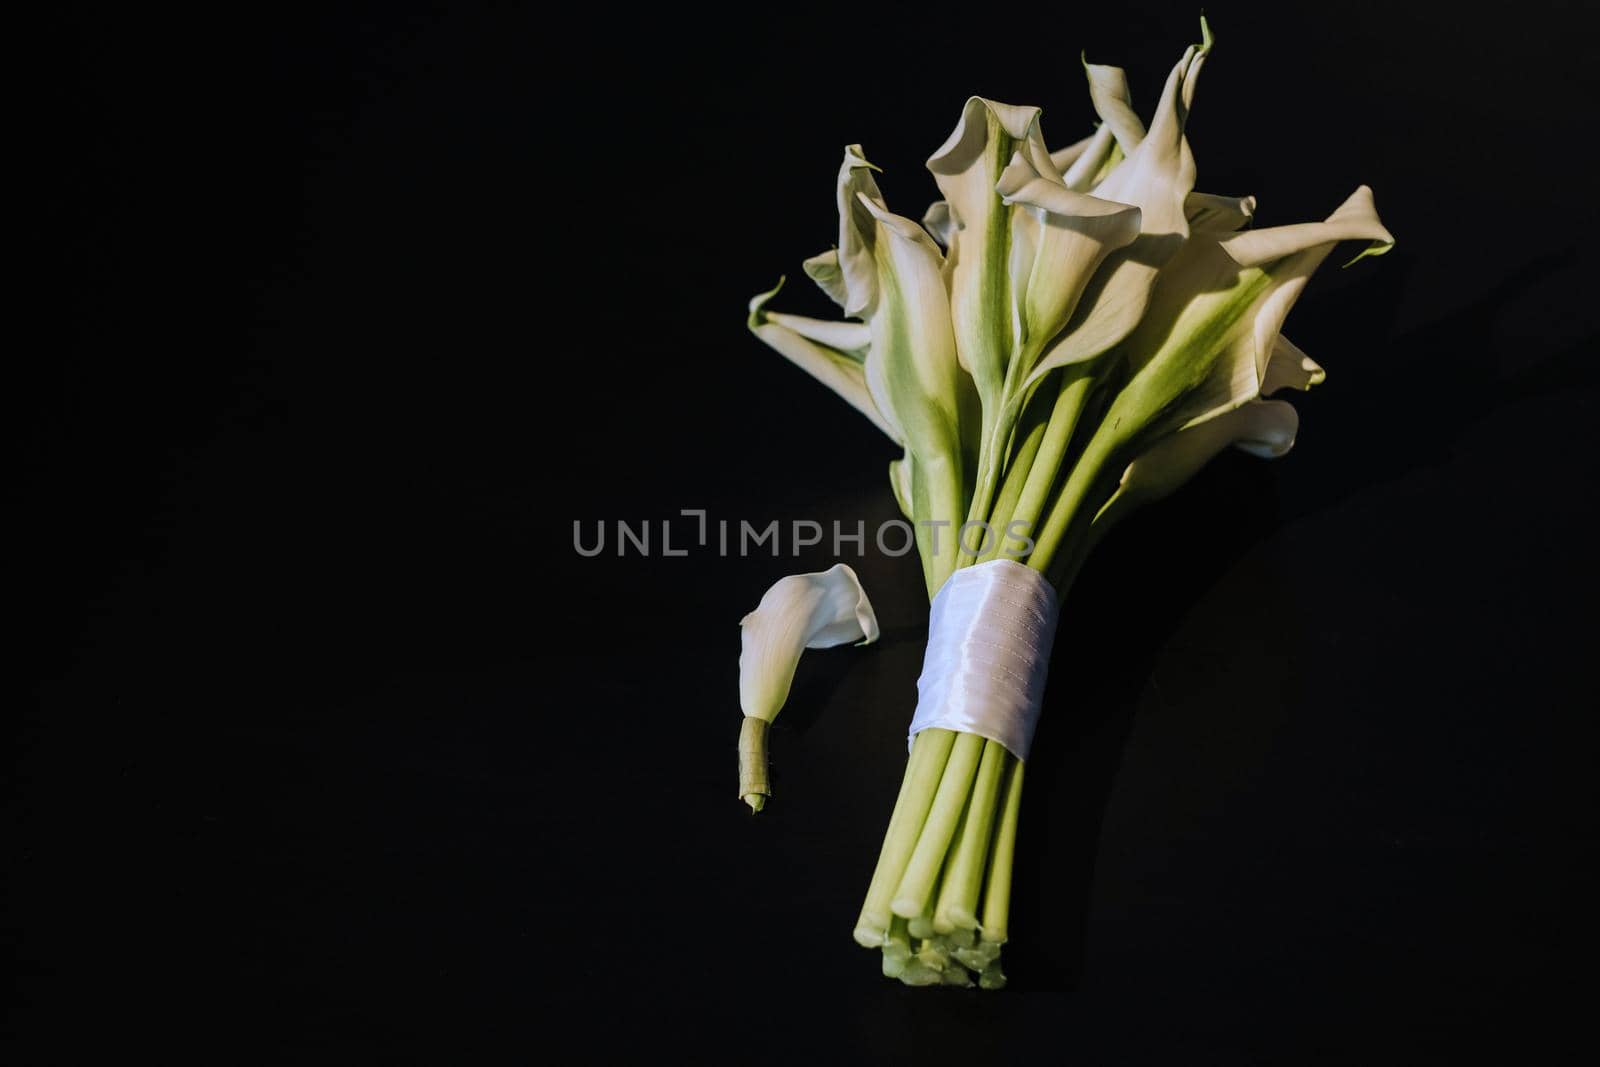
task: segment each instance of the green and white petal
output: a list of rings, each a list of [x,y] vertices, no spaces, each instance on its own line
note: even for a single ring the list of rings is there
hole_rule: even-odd
[[[926,161],[944,198],[955,228],[948,233],[950,309],[960,364],[970,372],[988,418],[998,409],[1008,359],[1014,345],[1010,264],[1010,213],[995,188],[1013,155],[1022,152],[1059,180],[1039,130],[1039,108],[1017,107],[975,97],[966,102],[960,120],[943,146]]]
[[[1254,217],[1257,200],[1252,196],[1234,198],[1191,191],[1185,201],[1185,214],[1192,233],[1229,233],[1237,231],[1248,225]]]
[[[864,362],[871,342],[870,328],[866,323],[848,321],[824,320],[772,311],[763,310],[762,314],[768,322],[785,327],[808,339],[836,350],[846,355],[858,363]]]
[[[1262,379],[1260,390],[1261,396],[1269,396],[1278,391],[1286,388],[1305,391],[1325,380],[1326,374],[1322,367],[1280,333],[1272,349]]]
[[[842,308],[845,304],[848,296],[840,263],[837,249],[831,249],[803,261],[803,269],[807,276],[832,300]]]
[[[1280,400],[1254,400],[1219,417],[1159,439],[1127,466],[1115,495],[1100,514],[1110,518],[1132,504],[1150,501],[1168,495],[1183,485],[1229,444],[1260,458],[1277,458],[1291,450],[1298,430],[1298,414],[1292,405]]]
[[[1166,268],[1146,316],[1129,340],[1130,368],[1136,372],[1106,417],[1124,443],[1151,438],[1210,419],[1250,401],[1266,390],[1275,351],[1285,360],[1272,377],[1272,388],[1293,383],[1298,374],[1309,385],[1320,379],[1321,367],[1294,363],[1298,350],[1279,345],[1283,322],[1313,272],[1341,239],[1367,239],[1378,249],[1393,241],[1371,207],[1370,192],[1363,187],[1324,222],[1253,231],[1216,240],[1196,236]],[[1261,241],[1244,241],[1260,234],[1268,235]]]
[[[879,629],[874,611],[854,571],[847,565],[837,564],[825,571],[784,577],[767,590],[756,609],[741,619],[741,651],[739,663],[740,705],[745,717],[740,740],[740,796],[758,812],[770,790],[766,781],[765,732],[786,701],[801,654],[805,649],[831,647],[847,643],[868,644],[878,639]]]
[[[948,434],[953,441],[959,405],[960,368],[950,327],[949,305],[941,276],[942,258],[930,237],[918,225],[864,197],[860,199],[873,225],[864,239],[873,251],[878,295],[868,317],[870,344],[866,361],[868,385],[875,397],[907,430],[907,440],[920,455],[917,439],[941,440]]]
[[[1143,236],[1154,238],[1177,236],[1179,241],[1189,233],[1183,205],[1195,182],[1195,164],[1184,133],[1198,77],[1210,46],[1191,46],[1169,74],[1150,129],[1132,149],[1124,149],[1127,158],[1095,190],[1103,198],[1139,206],[1143,212]]]
[[[1224,239],[1220,245],[1241,267],[1259,267],[1284,258],[1323,247],[1324,253],[1339,241],[1358,239],[1370,241],[1369,246],[1350,262],[1372,255],[1382,255],[1393,247],[1394,239],[1378,216],[1370,187],[1362,185],[1332,214],[1324,221],[1251,230]]]
[[[1325,222],[1294,225],[1244,233],[1223,239],[1219,247],[1244,268],[1240,277],[1264,276],[1262,295],[1223,348],[1212,377],[1214,383],[1228,382],[1228,395],[1214,394],[1208,402],[1204,389],[1198,391],[1189,405],[1191,422],[1202,420],[1286,385],[1305,389],[1326,377],[1321,367],[1282,339],[1282,326],[1311,276],[1341,240],[1367,240],[1370,246],[1350,262],[1388,251],[1394,239],[1378,217],[1369,187],[1361,186]],[[1269,375],[1275,361],[1280,364],[1269,388]],[[1245,242],[1240,239],[1259,236],[1264,240]]]
[[[1029,208],[1038,222],[1035,256],[1029,269],[1021,313],[1027,352],[1034,358],[1070,318],[1095,271],[1109,254],[1130,244],[1139,234],[1140,209],[1071,190],[1056,176],[1042,173],[1019,151],[1001,176],[997,187],[1005,204]]]
[[[903,436],[876,405],[866,384],[864,360],[867,346],[870,342],[870,329],[862,323],[831,322],[767,311],[765,306],[784,284],[781,280],[776,288],[751,299],[748,323],[750,330],[771,347],[828,387],[868,418],[893,440],[900,442]]]
[[[976,406],[971,383],[959,363],[944,275],[945,259],[929,235],[920,225],[887,210],[865,166],[851,163],[860,153],[849,151],[840,188],[857,186],[853,204],[841,212],[840,258],[849,295],[846,311],[866,319],[872,337],[864,368],[867,389],[875,405],[915,459],[917,476],[913,481],[913,508],[919,520],[961,514],[965,507],[962,414]],[[953,568],[956,554],[953,538],[946,537],[934,552],[931,545],[919,537],[925,580],[935,590]]]
[[[1049,153],[1051,161],[1056,169],[1064,174],[1094,143],[1096,139],[1096,134],[1091,134],[1078,141]]]
[[[1130,156],[1145,137],[1146,129],[1133,108],[1126,73],[1122,68],[1107,65],[1091,64],[1085,61],[1084,66],[1090,90],[1091,101],[1104,126],[1109,129],[1125,156]]]
[[[1183,204],[1193,189],[1196,168],[1184,131],[1198,76],[1211,44],[1208,29],[1202,46],[1191,46],[1169,74],[1153,121],[1145,136],[1094,190],[1095,197],[1140,208],[1140,234],[1134,241],[1109,256],[1077,304],[1077,311],[1059,338],[1031,372],[1030,383],[1056,368],[1096,357],[1127,337],[1140,324],[1161,268],[1182,248],[1190,232]]]
[[[941,246],[948,250],[954,242],[957,226],[947,201],[939,200],[931,204],[923,216],[922,224]],[[947,257],[947,271],[950,265]]]
[[[883,204],[882,195],[873,176],[877,168],[865,159],[859,145],[847,145],[837,178],[836,199],[839,216],[839,242],[835,253],[840,272],[840,286],[844,292],[843,310],[848,317],[867,318],[877,298],[877,271],[871,246],[866,239],[872,228],[870,215],[863,205],[864,200]]]
[[[908,519],[914,518],[912,481],[914,476],[914,460],[908,449],[901,459],[891,461],[889,465],[889,475],[892,490],[901,513]]]
[[[1064,185],[1076,192],[1090,192],[1105,171],[1121,159],[1121,150],[1108,125],[1102,124],[1069,166],[1062,168]]]

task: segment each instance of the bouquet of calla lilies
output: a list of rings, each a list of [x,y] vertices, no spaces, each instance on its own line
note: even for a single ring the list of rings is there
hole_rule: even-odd
[[[1255,199],[1199,193],[1185,126],[1213,37],[1202,19],[1202,42],[1187,49],[1166,80],[1148,127],[1136,114],[1122,69],[1086,63],[1089,94],[1100,121],[1090,136],[1053,152],[1044,140],[1039,109],[970,98],[951,136],[926,163],[942,195],[918,222],[889,210],[860,147],[847,146],[837,180],[837,246],[804,262],[805,273],[842,308],[843,321],[823,321],[770,310],[777,288],[751,301],[748,325],[758,337],[826,385],[880,428],[904,452],[888,472],[899,506],[916,529],[918,554],[934,613],[922,698],[931,701],[935,630],[958,632],[955,659],[981,644],[1018,686],[976,690],[1037,709],[1055,609],[1095,544],[1132,509],[1175,490],[1229,444],[1261,457],[1283,456],[1296,438],[1297,411],[1274,393],[1320,383],[1324,371],[1281,334],[1286,315],[1315,269],[1342,240],[1367,242],[1355,259],[1388,251],[1393,242],[1364,186],[1320,222],[1252,229]],[[1000,951],[1009,936],[1009,891],[1027,745],[1033,729],[986,728],[984,707],[965,708],[966,719],[924,718],[920,704],[905,776],[853,935],[862,945],[882,950],[883,972],[910,984],[1001,986]],[[840,565],[825,573],[784,578],[745,621],[742,678],[741,794],[758,810],[767,795],[764,732],[784,700],[801,649],[876,638],[877,622],[853,572]],[[938,619],[965,610],[951,605],[968,571],[991,576],[962,624]],[[982,621],[994,609],[1030,623],[1026,633]],[[1001,575],[1012,593],[992,592]]]

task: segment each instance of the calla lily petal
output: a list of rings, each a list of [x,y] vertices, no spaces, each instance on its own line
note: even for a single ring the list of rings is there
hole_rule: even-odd
[[[1118,490],[1100,514],[1107,517],[1132,503],[1144,503],[1167,495],[1183,485],[1211,459],[1230,444],[1261,458],[1279,458],[1292,448],[1298,429],[1298,414],[1292,405],[1280,400],[1256,400],[1211,420],[1160,439],[1126,467]]]
[[[860,322],[824,320],[778,312],[764,311],[764,316],[768,322],[786,327],[808,339],[844,353],[859,363],[865,360],[871,337],[870,327]]]
[[[908,450],[901,459],[891,461],[889,467],[891,488],[901,512],[907,519],[914,518],[912,481],[914,476],[914,461]]]
[[[1040,223],[1034,260],[1030,272],[1022,311],[1025,333],[1036,354],[1072,315],[1083,292],[1105,257],[1135,240],[1140,230],[1140,209],[1071,190],[1056,177],[1040,173],[1029,158],[1018,152],[1000,178],[998,189],[1004,202],[1033,208]]]
[[[775,350],[806,371],[867,417],[894,441],[901,441],[900,433],[884,416],[874,401],[867,386],[863,352],[870,339],[870,329],[861,323],[830,322],[765,311],[765,305],[783,287],[781,280],[776,288],[751,299],[748,325],[752,332]]]
[[[996,412],[1013,340],[1011,307],[1013,280],[1009,272],[1010,214],[995,188],[1008,162],[1020,150],[1037,159],[1040,166],[1060,181],[1040,134],[1038,108],[1012,106],[972,96],[965,104],[960,120],[943,146],[926,161],[944,197],[955,226],[945,243],[950,252],[949,277],[950,309],[960,364],[970,372],[985,412]]]
[[[901,433],[901,439],[915,459],[917,476],[912,482],[914,511],[918,518],[956,514],[964,510],[962,416],[972,386],[959,365],[943,273],[944,260],[928,233],[915,223],[890,211],[863,191],[856,196],[865,218],[852,212],[850,225],[860,228],[852,239],[872,256],[874,297],[864,312],[871,330],[871,346],[864,366],[867,386],[877,407]],[[935,590],[954,567],[956,552],[952,537],[935,552],[919,538],[926,581]]]
[[[1198,76],[1207,53],[1206,47],[1190,47],[1169,75],[1150,130],[1132,149],[1124,149],[1127,158],[1095,190],[1100,197],[1139,206],[1144,213],[1143,234],[1150,237],[1187,237],[1188,229],[1182,205],[1195,184],[1195,165],[1184,132]]]
[[[1102,124],[1088,141],[1084,149],[1063,172],[1062,182],[1070,189],[1081,192],[1091,191],[1104,170],[1115,161],[1121,151],[1108,125]]]
[[[1078,141],[1049,153],[1051,161],[1057,170],[1064,174],[1090,147],[1096,141],[1096,134],[1091,134]]]
[[[1260,388],[1261,395],[1268,396],[1284,388],[1289,388],[1304,391],[1324,382],[1326,375],[1323,368],[1280,333],[1270,354]]]
[[[922,223],[939,244],[948,249],[952,246],[957,228],[955,220],[947,201],[939,200],[931,204],[923,216]]]
[[[1252,221],[1256,206],[1256,199],[1252,196],[1236,198],[1196,192],[1191,192],[1185,199],[1184,210],[1191,232],[1229,233],[1240,230]]]
[[[878,640],[879,629],[873,608],[852,568],[840,563],[825,571],[784,577],[767,590],[756,609],[741,620],[740,703],[745,719],[740,738],[740,796],[757,812],[770,792],[766,774],[765,727],[774,720],[787,698],[801,654],[805,649],[831,647],[850,642],[865,644]]]
[[[1122,68],[1107,65],[1091,64],[1085,61],[1084,66],[1088,81],[1092,104],[1105,125],[1111,132],[1125,156],[1131,155],[1146,135],[1145,127],[1133,108],[1126,73]]]
[[[946,260],[927,232],[915,223],[889,211],[859,145],[847,145],[836,186],[840,219],[837,250],[808,259],[806,271],[860,323],[837,323],[765,312],[769,292],[752,301],[750,327],[774,348],[818,377],[870,418],[915,459],[916,478],[898,479],[911,487],[911,507],[918,519],[959,513],[965,507],[964,476],[967,448],[962,439],[963,426],[978,422],[976,396],[959,363],[946,284]],[[933,591],[955,566],[957,550],[952,536],[937,550],[919,538],[925,578]]]
[[[831,249],[803,261],[803,270],[827,296],[842,308],[848,299],[847,291],[837,249]]]
[[[863,200],[882,203],[882,197],[872,172],[878,169],[864,158],[859,145],[847,145],[837,180],[836,197],[839,214],[839,240],[836,255],[846,298],[843,305],[846,316],[866,318],[877,296],[877,270],[873,260],[872,248],[867,239],[872,224],[862,205]]]
[[[1126,442],[1137,435],[1148,439],[1216,417],[1257,397],[1264,391],[1284,320],[1311,275],[1340,239],[1365,238],[1381,249],[1393,241],[1371,207],[1370,191],[1362,187],[1324,222],[1248,232],[1214,241],[1197,234],[1170,264],[1145,316],[1126,348],[1142,360],[1128,386],[1121,392],[1107,421]],[[1273,381],[1273,389],[1288,383],[1296,369],[1286,362]],[[1299,368],[1309,385],[1319,380],[1320,368]],[[1264,241],[1245,241],[1259,234],[1270,234]]]
[[[1194,186],[1196,168],[1184,131],[1200,69],[1211,45],[1210,35],[1202,19],[1205,41],[1200,47],[1190,46],[1168,76],[1153,122],[1145,136],[1094,190],[1096,197],[1140,208],[1140,234],[1136,239],[1110,256],[1076,303],[1077,311],[1060,338],[1031,371],[1029,385],[1056,368],[1093,358],[1121,341],[1140,324],[1161,267],[1182,248],[1190,232],[1183,205]]]
[[[1236,263],[1244,267],[1257,267],[1285,257],[1349,239],[1366,239],[1373,243],[1356,258],[1387,253],[1395,241],[1378,217],[1370,187],[1362,185],[1332,214],[1324,221],[1251,230],[1222,240],[1222,247]]]

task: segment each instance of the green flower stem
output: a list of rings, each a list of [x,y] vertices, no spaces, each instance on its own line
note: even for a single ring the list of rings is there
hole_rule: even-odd
[[[973,829],[970,823],[973,807],[977,800],[977,793],[975,789],[966,796],[952,837],[946,851],[942,868],[933,883],[928,906],[925,912],[927,929],[931,931],[930,937],[943,946],[947,935],[953,932],[955,928],[943,910],[946,903],[946,895],[953,887],[952,872],[957,858],[964,848],[964,843]]]
[[[909,918],[919,917],[930,910],[933,890],[972,787],[973,778],[986,740],[974,734],[958,733],[955,737],[938,789],[909,861],[891,900],[891,912]]]
[[[957,559],[959,548],[944,541],[935,553],[935,540],[940,538],[936,531],[924,536],[924,530],[931,530],[923,524],[955,514],[960,505],[962,478],[959,455],[942,454],[934,456],[918,456],[911,492],[917,544],[930,601],[949,576],[960,564]],[[959,531],[946,531],[954,535]]]
[[[1031,535],[1037,527],[1068,452],[1085,407],[1096,383],[1093,376],[1080,370],[1064,376],[1039,452],[1031,465],[1021,493],[1014,507],[1003,519],[997,514],[994,519],[1002,522],[1002,528],[1008,528],[1012,521],[1021,520],[1027,523],[1027,532]]]
[[[1004,784],[999,823],[995,835],[989,865],[980,926],[985,942],[1004,943],[1008,938],[1010,892],[1019,812],[1025,764],[1018,760],[1012,762]]]
[[[1121,439],[1114,429],[1114,409],[1088,442],[1083,453],[1073,466],[1059,495],[1049,509],[1035,540],[1034,551],[1026,562],[1040,572],[1048,572],[1069,528],[1100,481],[1102,473],[1120,450]]]
[[[966,521],[980,521],[990,514],[996,492],[997,471],[1003,458],[1004,447],[1017,423],[1017,415],[1014,408],[1008,408],[1009,416],[1002,414],[991,437],[984,445],[979,467],[979,476]],[[958,553],[954,569],[959,569],[975,563],[977,553],[971,550],[958,530],[953,531],[956,537]]]
[[[1027,481],[1031,467],[1043,441],[1053,406],[1053,402],[1046,403],[1044,392],[1038,391],[1029,401],[1018,429],[1013,456],[1008,466],[998,495],[991,511],[989,523],[993,534],[976,558],[976,562],[985,562],[998,557],[1006,541],[1005,526],[997,520],[1011,515]]]
[[[1041,354],[1041,346],[1029,342],[1009,360],[1000,396],[1001,400],[998,414],[991,420],[985,411],[984,423],[990,427],[981,445],[977,482],[967,515],[967,521],[986,521],[992,513],[1000,472],[1004,466],[1013,434],[1023,413],[1024,403],[1032,397],[1024,394],[1022,387],[1028,373]],[[977,554],[959,541],[959,530],[955,570],[976,562]]]
[[[1074,581],[1083,564],[1109,531],[1138,506],[1138,501],[1128,501],[1115,496],[1115,485],[1103,488],[1100,495],[1111,496],[1112,502],[1097,513],[1085,523],[1081,516],[1078,525],[1068,539],[1067,548],[1054,559],[1045,573],[1063,598]],[[1108,477],[1103,477],[1102,482],[1110,481]]]
[[[854,933],[856,941],[866,947],[882,947],[892,923],[891,901],[916,847],[956,739],[953,731],[932,728],[919,732],[914,740],[903,783]]]
[[[978,907],[995,818],[996,803],[1004,770],[1012,758],[1005,748],[996,741],[986,740],[964,823],[960,831],[942,880],[934,913],[934,927],[939,933],[950,934],[957,930],[971,931],[977,924]]]

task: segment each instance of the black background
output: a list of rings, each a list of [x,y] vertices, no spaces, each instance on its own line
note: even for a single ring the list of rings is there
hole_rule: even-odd
[[[834,239],[832,179],[843,143],[863,142],[893,208],[917,218],[934,190],[922,166],[971,92],[1044,106],[1052,144],[1082,136],[1091,120],[1077,55],[1127,66],[1141,111],[1195,30],[1189,8],[767,8],[734,11],[342,8],[67,13],[26,45],[47,67],[23,99],[21,171],[44,189],[12,210],[43,224],[41,334],[11,354],[10,411],[28,427],[19,513],[27,680],[6,781],[6,938],[18,976],[6,1028],[19,1063],[68,1059],[91,1042],[229,1062],[540,1059],[557,1049],[726,1061],[1045,1056],[1094,1062],[1405,1062],[1544,1045],[1593,1004],[1585,866],[1593,860],[1595,356],[1593,70],[1578,4],[1522,3],[1478,22],[1451,6],[1211,4],[1217,39],[1190,129],[1205,190],[1258,195],[1263,225],[1319,218],[1365,181],[1400,244],[1390,257],[1319,275],[1289,325],[1330,378],[1303,402],[1300,443],[1275,465],[1229,455],[1106,545],[1067,602],[1024,809],[1008,992],[994,996],[899,987],[848,936],[898,781],[926,610],[913,559],[856,560],[886,629],[879,646],[809,655],[774,735],[776,797],[756,819],[733,796],[738,619],[778,575],[829,564],[829,546],[791,558],[578,559],[572,521],[667,519],[690,507],[727,519],[887,519],[886,440],[743,330],[744,301]],[[821,297],[793,286],[785,307],[821,314]]]

